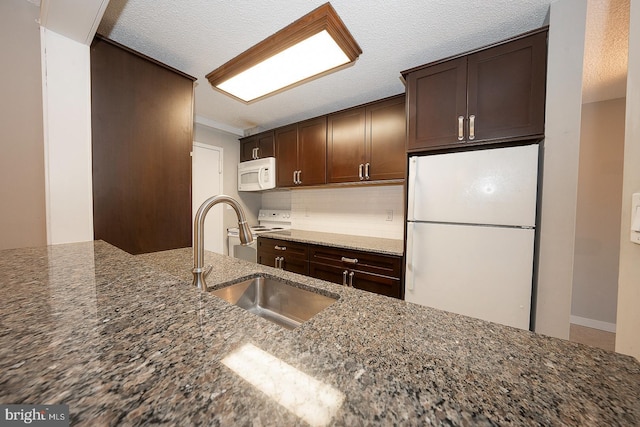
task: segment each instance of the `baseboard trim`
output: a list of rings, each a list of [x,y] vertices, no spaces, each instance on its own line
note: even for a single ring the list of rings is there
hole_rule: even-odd
[[[616,324],[582,317],[571,315],[570,318],[570,322],[573,324],[601,330],[614,333],[616,332]]]

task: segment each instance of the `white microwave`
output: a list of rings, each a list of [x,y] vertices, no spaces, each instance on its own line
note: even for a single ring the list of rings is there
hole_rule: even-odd
[[[260,191],[276,188],[276,160],[274,156],[265,158],[238,163],[238,191]]]

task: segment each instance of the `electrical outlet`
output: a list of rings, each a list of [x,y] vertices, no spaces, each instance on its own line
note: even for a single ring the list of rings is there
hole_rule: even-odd
[[[386,213],[386,221],[393,221],[393,210],[387,210]]]

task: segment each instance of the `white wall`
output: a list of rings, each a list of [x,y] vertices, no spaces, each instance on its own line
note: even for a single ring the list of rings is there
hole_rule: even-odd
[[[89,46],[74,41],[42,27],[41,32],[42,60],[42,78],[45,158],[45,176],[47,216],[47,244],[57,244],[93,240],[92,160],[91,155],[91,122],[90,57]]]
[[[195,125],[194,140],[200,143],[220,147],[223,149],[224,156],[223,163],[223,193],[232,197],[239,201],[243,208],[250,224],[257,224],[257,214],[261,204],[261,194],[258,192],[244,192],[238,193],[237,188],[237,167],[240,157],[240,145],[238,140],[238,136],[197,123]],[[223,226],[225,230],[231,227],[237,227],[237,219],[234,211],[226,206],[224,206]],[[224,252],[227,253],[227,247]]]
[[[264,192],[262,198],[262,207],[269,209],[292,209],[292,227],[301,230],[330,232],[354,235],[398,239],[402,239],[404,234],[404,191],[401,185],[392,186],[363,186],[339,188],[324,188],[298,189],[287,191]]]
[[[620,253],[616,345],[616,351],[622,353],[631,355],[640,361],[640,246],[629,241],[631,214],[631,193],[640,192],[640,0],[631,0],[628,65],[625,138],[622,201],[621,234]]]
[[[24,0],[1,0],[0,5],[0,53],[3,59],[0,92],[2,96],[0,103],[0,249],[34,246],[46,245],[44,166],[42,116],[42,84],[40,54],[40,32],[37,20],[39,13],[38,7]]]
[[[582,104],[582,114],[576,226],[575,256],[573,276],[571,323],[615,332],[618,280],[620,237],[620,218],[621,214],[625,121],[625,97],[611,100],[586,104]]]
[[[548,56],[546,113],[546,123],[544,148],[543,186],[540,217],[540,252],[537,274],[537,297],[535,315],[535,332],[566,339],[569,335],[575,235],[577,186],[580,136],[582,76],[587,2],[583,0],[562,0],[551,4]]]

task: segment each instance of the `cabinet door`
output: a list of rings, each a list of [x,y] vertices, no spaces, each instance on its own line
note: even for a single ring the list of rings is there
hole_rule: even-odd
[[[249,137],[241,139],[240,142],[240,162],[248,161],[253,159],[254,154],[256,146],[257,138],[257,134]]]
[[[466,116],[466,74],[467,62],[466,58],[459,58],[414,71],[407,76],[408,120],[408,140],[407,147],[409,151],[429,148],[458,143],[460,134],[460,120],[464,120]],[[462,128],[464,130],[464,122]]]
[[[301,260],[295,257],[287,256],[289,255],[285,255],[281,257],[283,258],[281,264],[283,270],[300,274],[307,275],[309,274],[308,266],[308,262],[305,260]]]
[[[298,162],[300,173],[299,178],[302,185],[317,185],[326,183],[326,159],[327,137],[327,123],[326,116],[302,122],[298,124],[298,147],[299,151],[298,156]]]
[[[348,276],[348,270],[343,268],[338,267],[324,264],[309,262],[309,275],[312,277],[334,283],[338,284],[343,285],[347,279],[345,273],[346,272]]]
[[[263,237],[259,237],[257,245],[257,259],[259,264],[275,267],[279,266],[284,270],[307,275],[308,273],[308,251],[307,244],[282,240]],[[276,262],[276,258],[281,259],[280,263]]]
[[[298,145],[297,124],[295,124],[275,130],[276,159],[276,169],[277,173],[276,182],[277,187],[289,187],[294,186],[294,180],[293,178],[294,172],[298,170],[298,164],[297,160],[298,152]]]
[[[258,148],[257,152],[258,158],[272,157],[275,156],[274,131],[270,131],[257,135],[256,147]]]
[[[280,257],[280,254],[277,254],[270,251],[266,251],[258,249],[257,254],[257,263],[259,264],[277,268],[278,264],[276,260],[277,257]]]
[[[468,57],[468,110],[469,120],[474,115],[475,140],[487,140],[503,138],[513,138],[544,134],[544,113],[546,74],[546,47],[547,31],[481,51]],[[468,135],[470,142],[473,135]]]
[[[365,123],[366,117],[365,108],[361,107],[334,114],[328,116],[327,129],[327,164],[328,174],[327,181],[331,183],[361,181],[364,177],[365,151]]]
[[[348,282],[355,288],[379,294],[397,298],[401,298],[401,293],[400,280],[395,278],[373,274],[355,270],[353,273],[353,277],[350,277]]]
[[[405,178],[405,153],[406,131],[405,95],[371,105],[366,108],[366,143],[367,157],[366,178],[372,180],[401,179]]]

